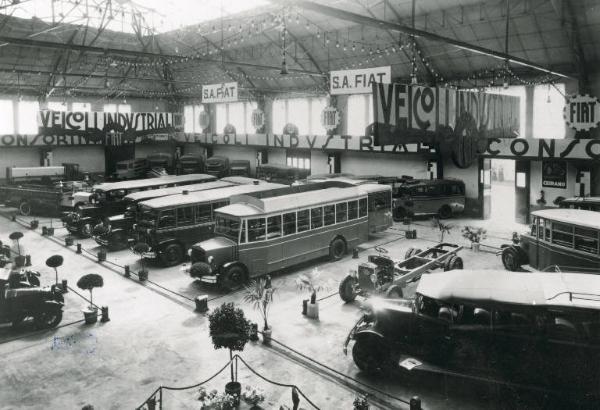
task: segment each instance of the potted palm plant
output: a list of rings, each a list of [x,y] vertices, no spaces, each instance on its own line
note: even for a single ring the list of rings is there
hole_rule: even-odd
[[[92,324],[96,322],[98,313],[97,309],[93,303],[93,294],[92,292],[94,288],[101,287],[103,286],[103,277],[97,274],[91,273],[83,276],[78,280],[77,285],[80,289],[84,290],[88,290],[90,293],[90,304],[87,309],[83,310],[85,322],[87,324]]]
[[[438,229],[440,233],[440,243],[444,242],[444,237],[446,233],[449,235],[451,230],[455,227],[451,224],[446,224],[442,222],[439,218],[434,217],[432,220],[432,225],[433,227]]]
[[[320,278],[320,273],[317,268],[314,268],[312,272],[307,274],[301,274],[296,280],[296,284],[299,290],[308,290],[310,293],[310,300],[303,300],[303,308],[302,313],[306,315],[307,317],[317,319],[319,318],[319,313],[317,297],[317,292],[323,290],[330,288],[326,283],[321,283]]]
[[[225,393],[235,397],[235,406],[239,405],[241,390],[241,385],[237,380],[237,376],[234,371],[233,351],[243,351],[249,339],[249,335],[250,323],[245,317],[243,310],[235,307],[233,303],[223,303],[220,307],[216,308],[209,316],[209,331],[212,342],[215,349],[225,348],[229,350],[231,362],[230,365],[231,377],[231,381],[226,384],[225,389]]]
[[[134,245],[133,250],[134,253],[139,256],[139,258],[141,269],[138,273],[138,277],[140,281],[145,281],[148,277],[148,271],[145,267],[144,262],[144,256],[149,250],[149,245],[144,242],[139,242]]]
[[[251,304],[255,309],[259,311],[264,323],[263,332],[263,342],[270,345],[272,330],[268,323],[268,317],[271,305],[273,301],[273,295],[276,289],[271,286],[270,278],[267,276],[251,281],[250,284],[245,287],[244,301]]]

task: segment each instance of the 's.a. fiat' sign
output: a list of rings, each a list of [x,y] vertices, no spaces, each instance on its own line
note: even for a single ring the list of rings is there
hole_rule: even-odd
[[[328,131],[332,131],[339,125],[340,121],[340,114],[338,110],[334,107],[329,106],[329,107],[324,108],[321,114],[321,123],[324,128]]]
[[[205,103],[233,102],[238,100],[238,86],[237,82],[232,82],[228,83],[224,83],[205,85],[202,86],[202,102]]]
[[[578,131],[585,131],[597,127],[600,121],[600,102],[596,97],[592,97],[586,94],[587,95],[576,95],[568,97],[563,112],[563,114],[566,124],[570,127]]]
[[[199,124],[200,126],[203,130],[209,127],[210,123],[210,116],[208,112],[204,111],[201,111],[199,115]]]
[[[257,130],[263,127],[265,123],[265,117],[264,112],[260,109],[254,109],[251,116],[252,126]]]

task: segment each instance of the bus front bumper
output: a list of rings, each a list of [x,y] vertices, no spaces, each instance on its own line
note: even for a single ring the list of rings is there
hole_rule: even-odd
[[[199,280],[204,283],[207,283],[216,284],[218,279],[217,275],[205,275],[201,277],[200,276]]]

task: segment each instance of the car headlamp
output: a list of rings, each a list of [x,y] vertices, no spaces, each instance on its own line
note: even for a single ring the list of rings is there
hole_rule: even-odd
[[[370,275],[370,279],[373,284],[377,284],[378,283],[378,279],[376,274],[374,273]]]
[[[192,255],[192,251],[194,251],[190,248],[189,250],[188,248],[187,254],[190,258]]]
[[[209,265],[212,265],[214,260],[214,256],[210,255],[212,256],[208,256],[207,261]]]

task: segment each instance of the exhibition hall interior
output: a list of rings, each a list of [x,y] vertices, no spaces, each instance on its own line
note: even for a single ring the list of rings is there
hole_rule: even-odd
[[[600,394],[600,1],[587,0],[0,0],[0,409],[255,409],[295,410],[598,409]]]

